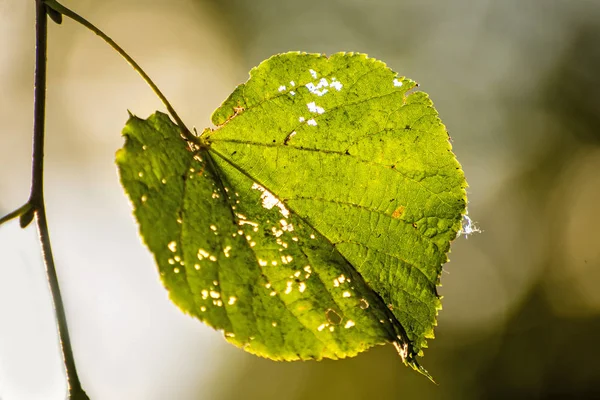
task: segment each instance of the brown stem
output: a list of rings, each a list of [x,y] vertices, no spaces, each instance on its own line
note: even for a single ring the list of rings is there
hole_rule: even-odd
[[[34,209],[48,282],[54,305],[58,333],[66,374],[69,400],[80,400],[89,399],[81,387],[76,368],[71,345],[64,308],[53,258],[45,209],[43,187],[45,119],[46,67],[47,51],[47,10],[43,0],[36,0],[36,36],[34,88],[34,117],[31,194],[28,202]]]

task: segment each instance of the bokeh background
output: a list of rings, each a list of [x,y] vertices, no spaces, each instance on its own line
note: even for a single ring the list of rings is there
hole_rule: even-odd
[[[382,346],[344,361],[278,363],[256,358],[226,343],[219,333],[182,314],[167,298],[149,252],[141,244],[128,202],[118,182],[113,153],[123,144],[120,135],[128,110],[145,117],[163,106],[132,69],[97,37],[68,19],[60,27],[50,22],[46,163],[46,200],[53,244],[80,378],[92,399],[227,399],[493,399],[600,398],[600,0],[311,0],[293,1],[271,0],[64,0],[66,4],[98,25],[131,53],[169,97],[188,126],[208,127],[210,114],[238,84],[246,80],[248,70],[274,53],[292,50],[315,52],[360,51],[385,61],[392,69],[417,81],[431,95],[453,139],[454,148],[469,181],[469,214],[484,232],[455,240],[442,279],[443,306],[436,335],[421,362],[438,380],[438,386],[403,366],[392,346]],[[0,227],[0,400],[64,399],[65,386],[49,294],[33,226],[23,231],[15,221]],[[34,35],[34,0],[0,0],[0,215],[20,206],[29,195]]]

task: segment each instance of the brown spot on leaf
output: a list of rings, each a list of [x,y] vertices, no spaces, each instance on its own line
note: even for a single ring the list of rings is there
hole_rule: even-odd
[[[405,209],[405,206],[402,206],[402,205],[396,209],[392,214],[392,217],[396,219],[402,218],[401,217]]]

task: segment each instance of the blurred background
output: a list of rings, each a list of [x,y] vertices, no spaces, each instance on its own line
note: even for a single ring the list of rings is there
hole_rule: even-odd
[[[182,314],[167,298],[148,250],[141,244],[129,205],[117,177],[113,154],[123,143],[120,133],[127,118],[127,109],[144,118],[162,105],[136,73],[100,39],[68,19],[60,27],[50,22],[46,162],[46,199],[52,240],[80,378],[91,399],[405,399],[600,398],[600,155],[600,0],[332,0],[129,0],[63,1],[96,24],[123,46],[162,88],[188,126],[208,127],[210,114],[238,84],[246,80],[249,69],[273,54],[291,50],[315,52],[359,51],[385,61],[392,69],[417,81],[431,96],[448,129],[469,183],[469,214],[484,232],[455,240],[442,280],[443,306],[435,336],[422,361],[440,386],[404,367],[392,346],[380,346],[351,359],[339,361],[279,363],[257,358],[227,344],[219,333]],[[65,385],[52,310],[34,226],[22,231],[15,221],[0,227],[0,400],[64,399]],[[29,188],[32,117],[34,29],[34,0],[0,0],[0,215],[15,209],[27,199]]]

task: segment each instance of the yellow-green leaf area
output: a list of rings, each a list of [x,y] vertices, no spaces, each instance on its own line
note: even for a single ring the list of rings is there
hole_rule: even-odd
[[[448,134],[427,94],[415,90],[416,83],[395,73],[381,62],[362,54],[340,53],[327,57],[319,54],[287,53],[270,58],[251,71],[249,80],[238,87],[212,116],[216,129],[205,130],[195,145],[182,138],[179,128],[160,112],[145,120],[132,116],[124,129],[125,145],[116,155],[122,183],[132,202],[143,240],[154,255],[163,282],[173,300],[183,311],[224,332],[226,339],[252,353],[278,360],[337,358],[352,356],[377,344],[394,343],[406,363],[423,372],[416,360],[432,336],[441,304],[436,290],[451,242],[456,237],[466,205],[464,175],[451,149]]]

